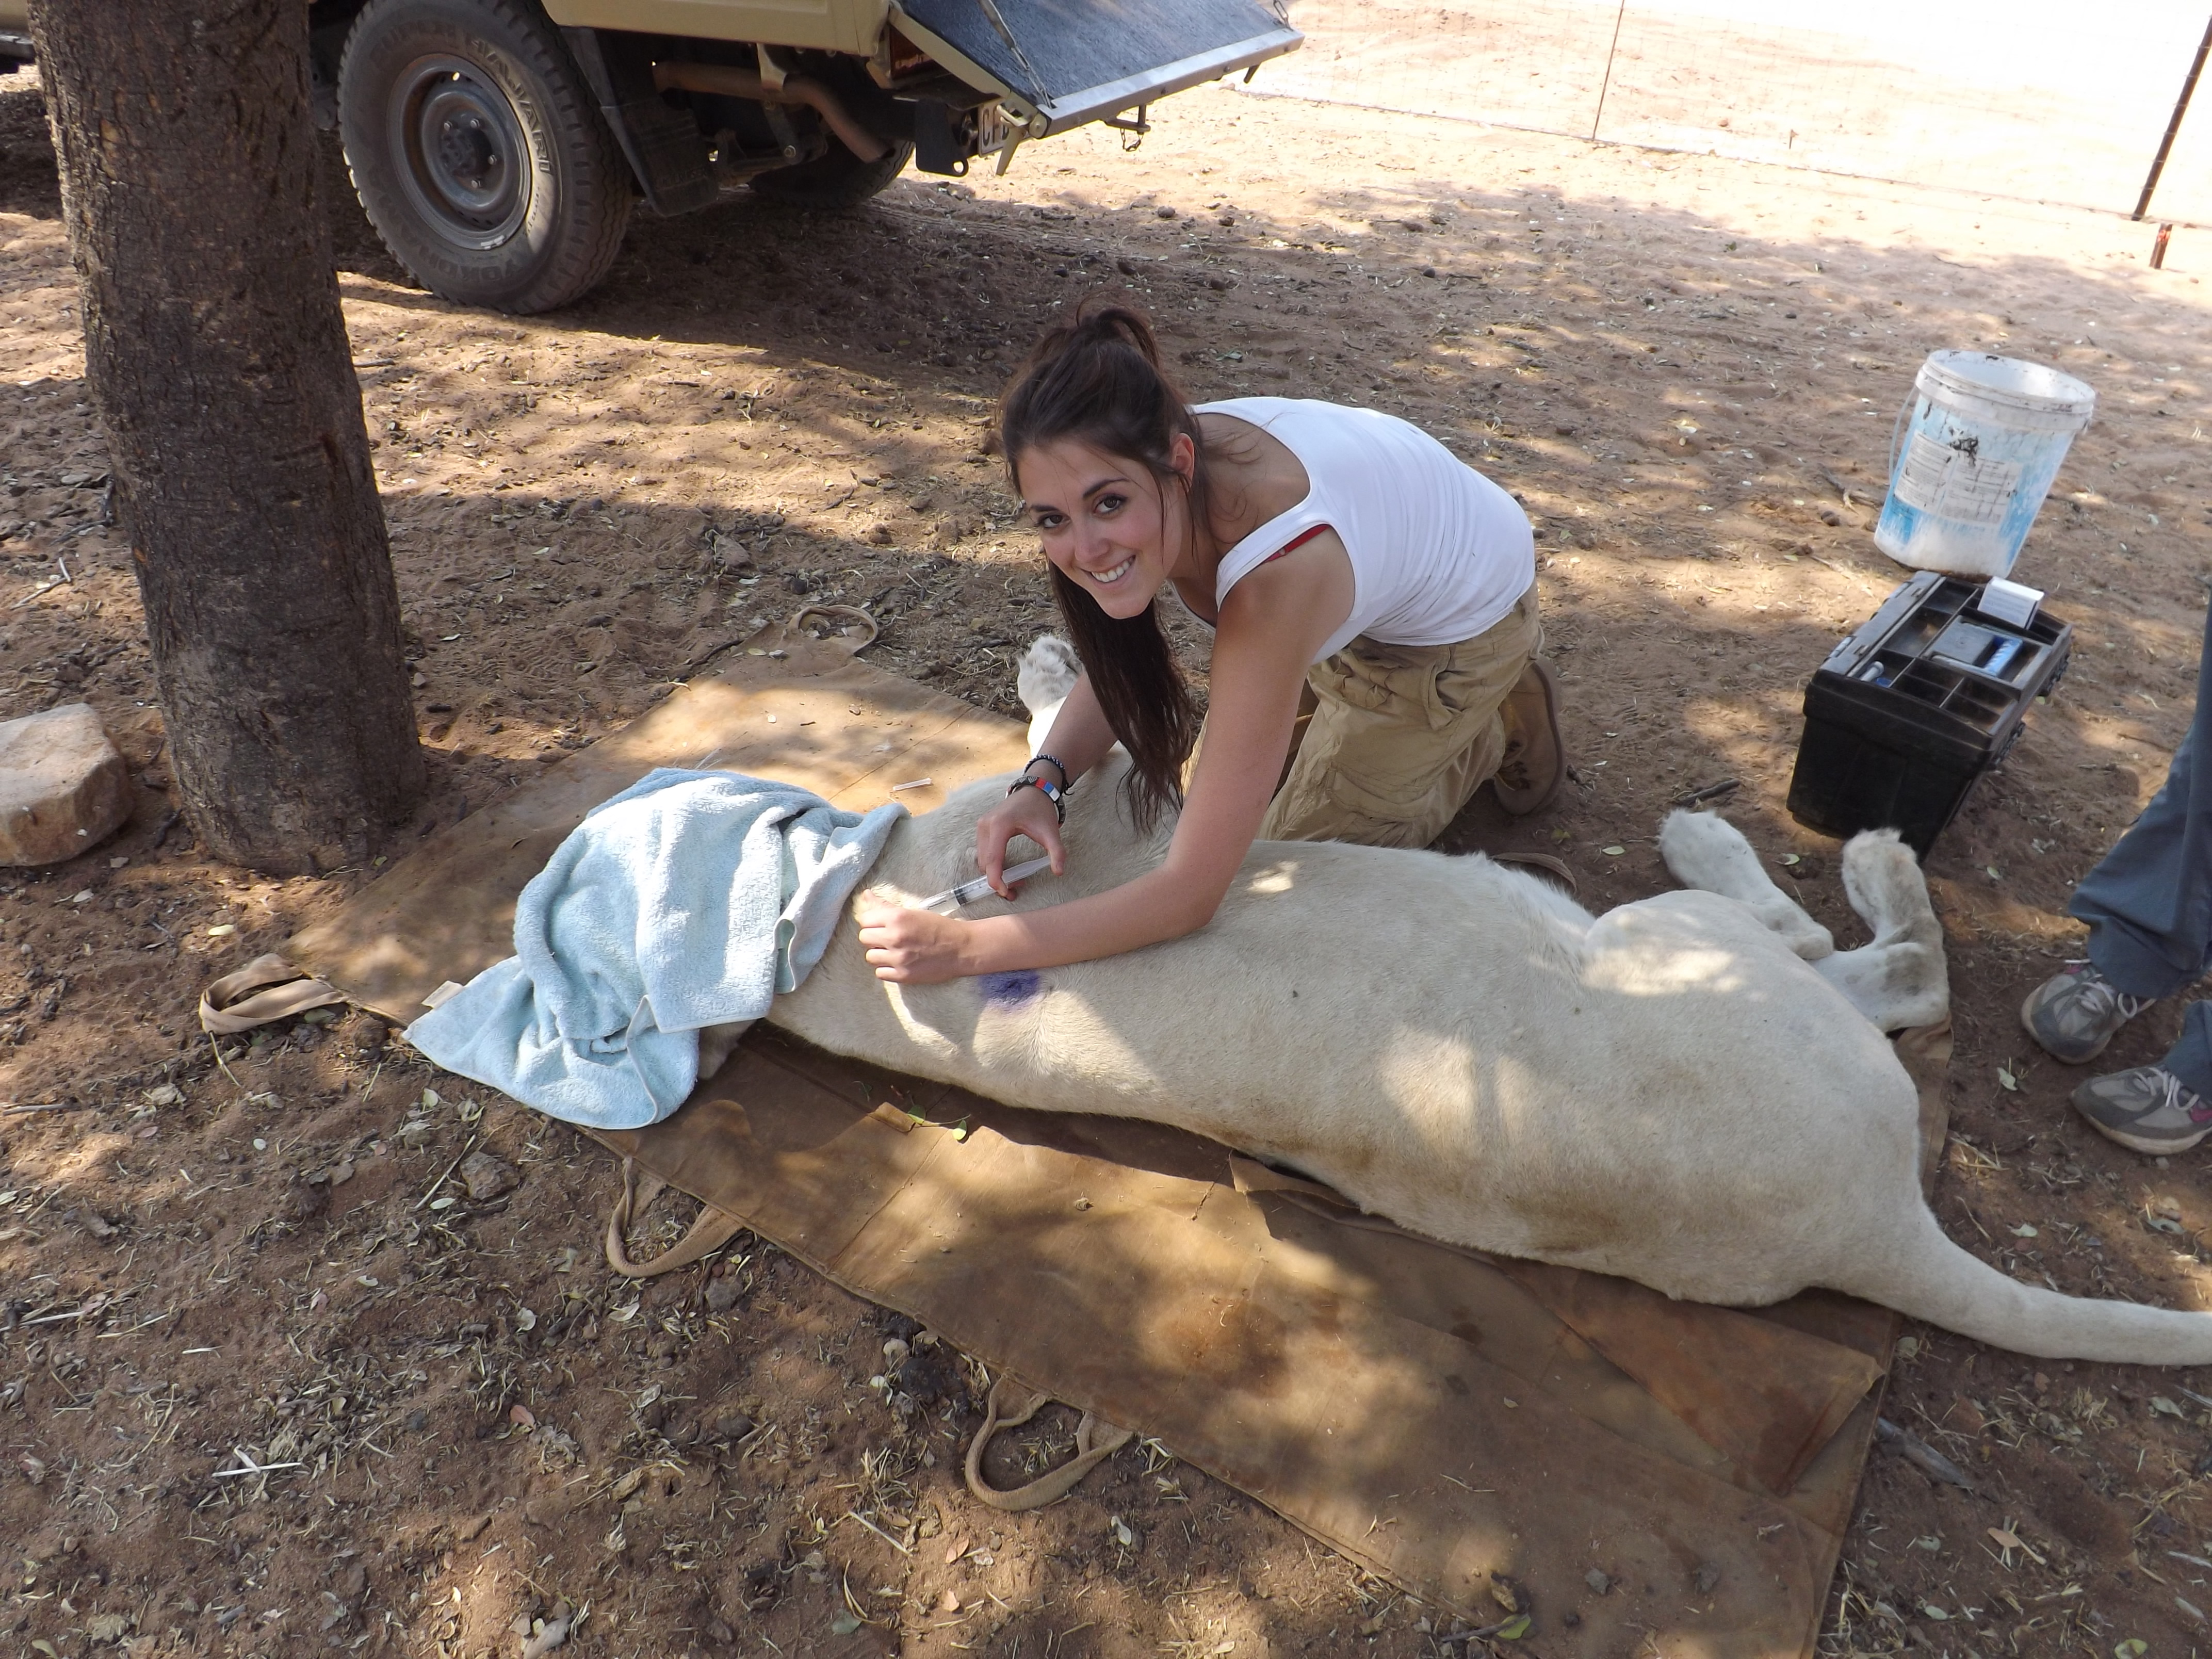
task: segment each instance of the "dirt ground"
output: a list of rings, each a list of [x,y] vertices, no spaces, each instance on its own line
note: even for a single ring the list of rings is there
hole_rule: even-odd
[[[1972,1],[1909,16],[1904,7],[1736,7],[1723,0],[1519,0],[1510,7],[1413,0],[1298,0],[1293,15],[1308,43],[1261,73],[1258,88],[1335,101],[1802,168],[2127,211],[2136,202],[2203,30],[2203,18],[2176,9],[2130,6],[2094,33],[2069,28],[2057,15]],[[2212,121],[2184,119],[2153,197],[2158,219],[2203,222],[2212,216]]]
[[[819,599],[870,605],[884,626],[871,660],[1009,712],[1015,650],[1051,621],[1045,581],[986,444],[992,397],[1034,332],[1085,293],[1125,293],[1151,307],[1195,395],[1284,392],[1374,404],[1419,421],[1521,495],[1540,530],[1542,597],[1581,785],[1550,815],[1510,823],[1479,799],[1443,844],[1559,853],[1599,907],[1665,887],[1652,836],[1673,795],[1735,776],[1727,812],[1848,938],[1831,843],[1784,812],[1806,677],[1902,576],[1870,544],[1893,415],[1926,349],[1978,343],[2064,366],[2100,396],[2020,569],[2078,629],[2072,674],[1928,861],[1949,940],[1959,1041],[1940,1212],[1953,1236],[2012,1273],[2081,1293],[2212,1306],[2201,1161],[2146,1161],[2088,1133],[2065,1103],[2077,1075],[2030,1048],[2014,1009],[2079,941],[2065,896],[2155,787],[2187,722],[2212,550],[2205,485],[2206,236],[2184,228],[2164,272],[2147,269],[2150,230],[2118,219],[1208,89],[1173,100],[1137,153],[1097,130],[1024,150],[1007,178],[908,179],[861,211],[814,218],[742,198],[701,216],[638,222],[605,288],[562,316],[518,320],[458,311],[410,286],[332,182],[328,213],[393,543],[434,784],[417,829],[452,823],[638,713],[757,619]],[[126,546],[100,522],[105,472],[35,77],[0,82],[0,717],[88,699],[140,773],[139,810],[114,840],[70,864],[0,881],[0,1534],[9,1544],[0,1641],[20,1652],[515,1654],[531,1620],[574,1614],[571,1649],[590,1654],[1226,1655],[1464,1652],[1426,1613],[1192,1468],[1131,1450],[1054,1509],[989,1517],[960,1488],[960,1412],[909,1431],[872,1384],[901,1327],[758,1246],[638,1294],[599,1261],[611,1166],[568,1130],[427,1070],[368,1016],[295,1022],[212,1054],[192,1015],[200,987],[356,892],[373,870],[277,882],[207,861],[173,812]],[[1923,1328],[1892,1378],[1887,1410],[1971,1473],[1970,1494],[1877,1454],[1830,1598],[1824,1652],[2180,1654],[2212,1650],[2212,1376],[2027,1360]],[[2110,1063],[2154,1057],[2178,1023],[2168,1004],[2128,1029]]]

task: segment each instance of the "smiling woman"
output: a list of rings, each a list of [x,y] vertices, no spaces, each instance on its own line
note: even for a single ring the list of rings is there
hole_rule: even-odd
[[[1540,661],[1531,526],[1510,495],[1415,427],[1378,412],[1306,400],[1249,398],[1193,408],[1165,375],[1149,324],[1132,309],[1088,311],[1045,337],[1006,394],[1001,416],[1004,453],[1051,568],[1051,580],[1084,669],[1037,757],[977,830],[978,865],[1002,896],[1008,842],[1026,836],[1063,866],[1060,797],[1119,740],[1133,760],[1123,785],[1140,824],[1177,812],[1168,854],[1157,869],[1109,893],[1044,910],[970,921],[905,910],[863,908],[861,937],[881,977],[920,982],[1083,961],[1182,936],[1209,921],[1255,837],[1419,848],[1431,841],[1486,781],[1516,813],[1548,805],[1565,775],[1551,678]],[[1166,590],[1216,633],[1205,730],[1162,633],[1156,606]]]

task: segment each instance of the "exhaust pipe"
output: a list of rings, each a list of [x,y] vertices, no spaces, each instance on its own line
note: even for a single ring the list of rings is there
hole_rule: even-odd
[[[888,146],[854,118],[830,88],[817,79],[801,76],[786,76],[780,86],[769,83],[756,72],[728,65],[658,62],[653,69],[657,90],[676,89],[736,97],[764,103],[805,106],[814,109],[846,149],[863,161],[874,162],[888,154]]]

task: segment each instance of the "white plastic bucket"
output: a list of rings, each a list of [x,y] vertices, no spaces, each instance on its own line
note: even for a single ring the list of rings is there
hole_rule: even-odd
[[[1914,398],[1899,416],[1887,498],[1875,535],[1882,552],[1905,565],[1975,579],[2008,575],[2075,434],[2087,426],[2094,409],[2094,392],[2085,383],[2044,365],[1976,351],[1945,350],[1931,353],[1916,376]]]

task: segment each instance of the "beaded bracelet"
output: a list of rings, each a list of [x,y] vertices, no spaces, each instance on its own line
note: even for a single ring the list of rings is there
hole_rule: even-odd
[[[1065,763],[1050,754],[1040,752],[1032,757],[1023,769],[1024,774],[1040,761],[1050,763],[1060,773],[1061,781],[1060,787],[1064,791],[1072,787],[1072,775]]]
[[[1024,787],[1034,787],[1043,793],[1054,808],[1057,822],[1065,825],[1065,802],[1066,792],[1044,779],[1025,775],[1011,784],[1006,793],[1009,798]]]

